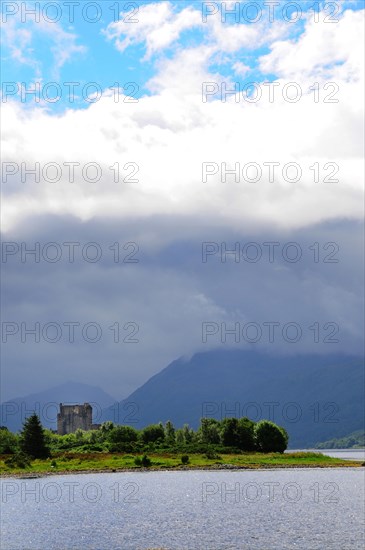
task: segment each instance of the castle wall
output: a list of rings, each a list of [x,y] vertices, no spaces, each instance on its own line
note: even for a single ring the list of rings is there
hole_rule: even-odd
[[[92,424],[92,408],[90,404],[86,403],[82,405],[77,404],[75,405],[63,405],[61,402],[60,407],[60,411],[57,416],[57,431],[59,435],[63,435],[73,433],[78,429],[86,430],[91,430]]]

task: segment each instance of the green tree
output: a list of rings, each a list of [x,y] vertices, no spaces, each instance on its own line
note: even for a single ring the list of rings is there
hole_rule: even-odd
[[[138,437],[138,433],[136,429],[132,427],[128,426],[124,426],[116,426],[109,432],[107,436],[107,440],[109,443],[109,450],[112,452],[130,452],[134,450]]]
[[[253,451],[255,448],[255,443],[254,432],[255,422],[251,421],[248,417],[243,417],[238,420],[239,446],[238,444],[239,449],[246,451]]]
[[[182,446],[180,445],[184,445],[185,442],[183,430],[181,429],[177,429],[176,432],[176,444]]]
[[[220,444],[219,422],[212,418],[201,418],[201,425],[199,429],[199,436],[202,443],[213,444]]]
[[[89,443],[94,444],[98,441],[98,434],[96,430],[92,430],[94,431],[90,431],[89,436]]]
[[[114,427],[114,423],[111,421],[106,421],[102,423],[100,427],[100,432],[101,430],[102,434],[106,434],[110,432]]]
[[[59,435],[55,433],[54,433],[49,429],[44,429],[45,442],[47,447],[52,451],[50,452],[57,451],[58,451],[59,447],[59,443],[63,440],[60,438],[64,437]]]
[[[256,447],[260,452],[268,453],[269,452],[278,452],[283,453],[287,447],[288,439],[288,435],[285,429],[268,420],[261,420],[255,425],[254,432]]]
[[[0,454],[12,454],[16,453],[19,449],[18,443],[18,439],[17,435],[11,432],[5,427],[1,426],[0,429]]]
[[[141,435],[143,443],[147,444],[150,443],[160,442],[164,441],[165,436],[165,432],[163,427],[161,423],[160,424],[150,425],[143,429]]]
[[[176,440],[175,429],[172,422],[171,421],[167,421],[165,425],[165,440],[167,444],[171,446],[175,445]]]
[[[79,444],[82,444],[84,441],[84,431],[82,429],[78,428],[75,432],[75,436],[76,440]]]
[[[225,418],[221,424],[221,436],[222,444],[225,446],[238,448],[240,445],[239,426],[237,418]]]
[[[35,413],[27,418],[24,423],[20,436],[20,447],[22,452],[31,457],[36,458],[46,458],[50,455],[50,451],[47,445],[44,431],[42,425],[38,417]]]
[[[188,424],[184,424],[183,429],[183,435],[185,443],[188,444],[192,443],[194,440],[194,434],[195,436],[193,429],[190,428]]]
[[[121,426],[123,425],[114,427],[109,433],[108,436],[108,440],[113,443],[129,443],[137,441],[138,437],[138,433],[136,429],[132,427],[128,426]]]

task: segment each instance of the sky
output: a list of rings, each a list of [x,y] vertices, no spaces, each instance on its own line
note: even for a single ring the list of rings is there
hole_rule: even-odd
[[[100,386],[118,400],[125,397],[174,359],[214,348],[252,348],[271,353],[363,353],[364,204],[363,199],[363,55],[364,5],[363,1],[311,2],[201,2],[197,1],[81,2],[2,2],[1,104],[2,172],[2,400],[28,394],[71,380]]]

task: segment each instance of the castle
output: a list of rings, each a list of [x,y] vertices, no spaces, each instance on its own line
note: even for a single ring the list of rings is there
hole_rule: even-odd
[[[59,435],[63,435],[75,432],[78,428],[86,431],[93,429],[92,418],[92,408],[89,403],[85,403],[82,405],[77,404],[75,405],[64,405],[60,402],[60,411],[57,415],[57,432]]]

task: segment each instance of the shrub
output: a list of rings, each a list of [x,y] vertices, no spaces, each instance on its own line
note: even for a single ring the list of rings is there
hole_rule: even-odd
[[[135,451],[135,444],[133,443],[126,443],[121,442],[117,443],[109,443],[108,448],[110,452],[117,453],[123,453],[127,452],[127,453]]]
[[[144,444],[159,442],[160,442],[164,441],[165,435],[164,427],[159,424],[156,425],[150,425],[143,429],[141,434],[142,440]]]
[[[187,455],[182,455],[181,458],[181,463],[184,464],[184,465],[189,463],[189,456]]]
[[[22,452],[18,452],[13,455],[5,460],[6,467],[7,466],[13,468],[21,468],[23,469],[31,466],[31,459],[29,456]]]
[[[138,433],[136,429],[132,427],[128,426],[124,426],[120,425],[122,426],[117,426],[108,431],[108,441],[114,444],[131,443],[137,441],[138,437]]]
[[[104,447],[100,444],[86,444],[81,446],[77,449],[81,452],[102,452],[104,451]]]
[[[288,435],[285,429],[268,420],[262,420],[256,424],[254,430],[256,446],[259,451],[264,453],[275,452],[283,453],[287,447],[288,439]]]
[[[215,450],[209,449],[206,451],[205,458],[210,459],[208,460],[214,459],[218,460],[222,458],[214,451]]]
[[[142,457],[141,461],[142,465],[142,466],[147,467],[151,466],[151,461],[147,455],[145,453]]]
[[[148,456],[145,454],[141,457],[136,457],[134,460],[135,465],[138,466],[148,467],[151,466],[152,463]]]
[[[199,438],[202,443],[209,444],[220,444],[220,435],[219,431],[220,427],[220,423],[216,419],[210,418],[201,418],[201,424],[198,430]]]
[[[18,445],[18,437],[7,429],[6,427],[0,427],[0,454],[14,454],[19,450]]]

